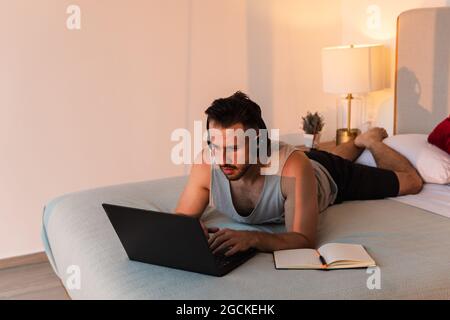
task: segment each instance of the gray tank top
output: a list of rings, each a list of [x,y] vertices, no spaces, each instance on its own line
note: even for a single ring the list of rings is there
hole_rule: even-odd
[[[211,180],[209,201],[211,206],[234,220],[242,223],[253,224],[280,223],[284,222],[284,207],[285,199],[281,190],[281,174],[285,163],[288,158],[297,148],[289,144],[280,141],[278,151],[274,151],[279,153],[279,166],[276,174],[265,176],[264,187],[257,203],[251,214],[247,216],[243,216],[238,213],[235,208],[232,200],[230,184],[228,180],[219,167],[212,158],[211,165]],[[324,211],[328,206],[334,203],[337,193],[337,186],[328,171],[319,163],[311,159],[310,160],[314,169],[317,182],[319,208],[320,212]]]

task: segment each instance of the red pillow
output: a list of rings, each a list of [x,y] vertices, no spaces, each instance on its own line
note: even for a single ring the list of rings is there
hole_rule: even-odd
[[[439,124],[428,137],[428,142],[436,146],[450,154],[450,117],[449,117]]]

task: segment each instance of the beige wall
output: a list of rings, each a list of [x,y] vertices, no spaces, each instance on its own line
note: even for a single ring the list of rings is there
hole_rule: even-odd
[[[395,52],[396,24],[398,15],[402,12],[411,9],[425,7],[429,7],[450,6],[450,1],[446,0],[398,0],[394,1],[390,0],[342,0],[342,44],[354,44],[379,43],[384,44],[387,49],[387,68],[388,72],[387,89],[367,95],[366,98],[368,109],[368,116],[373,125],[385,126],[391,134],[393,130],[394,83],[395,69]],[[370,23],[370,20],[375,17],[370,7],[376,5],[379,9],[380,25]]]
[[[95,0],[78,0],[82,13],[82,28],[78,31],[69,31],[66,27],[66,8],[73,1],[55,0],[0,0],[0,147],[0,258],[43,250],[39,236],[43,204],[55,196],[74,191],[101,186],[183,174],[184,168],[172,164],[170,160],[171,143],[170,134],[174,128],[186,127],[187,121],[194,117],[195,105],[201,110],[212,97],[227,94],[237,88],[246,87],[246,64],[245,38],[239,35],[245,22],[245,3],[239,0],[213,1],[163,0]]]
[[[331,43],[339,42],[342,36],[340,15],[336,14],[341,8],[340,1],[319,0],[314,2],[303,0],[276,0],[214,1],[194,0],[193,5],[191,52],[188,123],[191,127],[193,120],[202,120],[204,110],[213,99],[238,89],[244,90],[261,106],[267,125],[272,128],[279,128],[282,133],[299,132],[300,118],[308,110],[322,112],[329,121],[325,129],[325,139],[332,139],[335,131],[335,116],[334,109],[335,97],[323,94],[320,68],[321,64],[320,49]],[[220,38],[215,35],[226,33],[230,25],[240,31],[227,38]],[[222,3],[221,12],[215,15],[218,3]],[[209,33],[199,31],[204,29],[207,24]],[[220,79],[221,86],[217,86],[216,79]]]
[[[329,141],[334,138],[336,129],[335,96],[324,94],[322,89],[321,56],[321,51],[323,47],[340,42],[342,32],[340,14],[341,2],[324,0],[308,1],[285,0],[283,1],[274,1],[273,51],[273,70],[272,74],[273,84],[272,88],[273,104],[273,125],[283,131],[298,132],[301,124],[301,116],[305,115],[307,111],[318,111],[324,115],[326,124],[323,133],[323,140]]]
[[[191,9],[190,39],[189,44],[188,80],[186,84],[186,107],[187,115],[183,126],[193,132],[193,121],[205,121],[204,112],[214,99],[230,95],[238,90],[247,91],[248,87],[246,18],[246,1],[238,0],[225,1],[217,0],[210,1],[200,0],[192,0]],[[184,173],[188,173],[189,166],[184,167]]]
[[[76,1],[82,7],[82,30],[70,32],[66,27],[66,8],[73,1],[51,0],[0,0],[0,113],[0,142],[2,155],[0,159],[0,258],[41,250],[42,246],[39,236],[42,208],[46,201],[59,194],[99,186],[178,174],[182,172],[168,161],[170,132],[174,128],[184,125],[187,61],[187,1],[180,0],[160,1],[135,1],[133,7],[123,1]],[[156,149],[161,155],[154,156]],[[163,109],[168,112],[156,112]]]

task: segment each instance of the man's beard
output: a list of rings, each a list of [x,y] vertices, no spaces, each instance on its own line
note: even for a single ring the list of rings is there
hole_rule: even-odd
[[[231,176],[225,173],[224,170],[224,169],[228,168],[232,169],[237,170],[237,168],[233,166],[229,165],[220,166],[221,169],[224,174],[229,181],[234,181],[238,180],[243,177],[250,167],[250,165],[247,165],[240,171],[238,175],[235,175]]]

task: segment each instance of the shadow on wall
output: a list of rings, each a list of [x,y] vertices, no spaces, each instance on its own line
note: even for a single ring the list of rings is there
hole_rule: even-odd
[[[449,83],[450,69],[450,39],[448,36],[450,32],[450,9],[437,11],[433,22],[435,26],[434,30],[433,41],[434,44],[432,48],[417,48],[418,52],[411,52],[407,54],[416,54],[420,57],[420,49],[431,50],[433,54],[432,61],[416,61],[417,65],[422,65],[431,68],[432,74],[430,81],[425,81],[418,79],[413,65],[411,69],[403,67],[398,70],[399,95],[398,116],[398,133],[417,133],[428,134],[439,123],[449,115]],[[419,102],[422,95],[431,97],[430,105],[420,105]],[[417,43],[414,45],[418,46],[421,44]],[[450,5],[450,1],[446,2]]]
[[[264,119],[268,128],[273,128],[273,112],[274,108],[273,103],[273,33],[273,0],[246,0],[247,10],[247,24],[248,84],[249,93],[250,97],[258,103],[261,107]]]
[[[420,83],[414,72],[404,66],[398,71],[397,78],[398,76],[398,81],[401,85],[401,93],[402,97],[407,97],[407,107],[399,107],[397,111],[398,127],[398,133],[406,134],[407,133],[415,133],[418,128],[408,125],[413,122],[404,119],[409,119],[413,114],[414,119],[420,119],[421,123],[429,123],[432,114],[423,106],[419,104],[422,91],[422,88]]]

